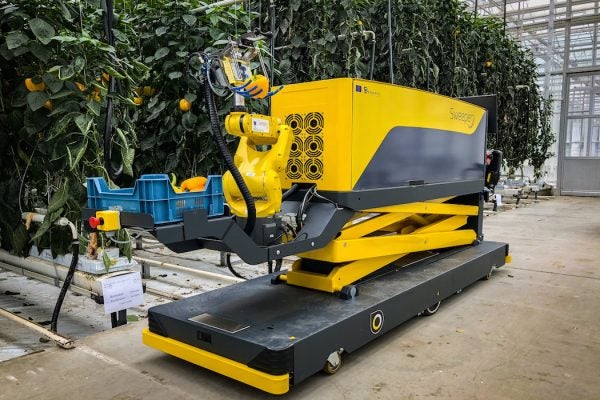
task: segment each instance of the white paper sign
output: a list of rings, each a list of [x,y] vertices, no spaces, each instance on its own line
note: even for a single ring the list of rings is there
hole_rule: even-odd
[[[103,293],[105,314],[109,314],[115,312],[144,304],[142,281],[139,271],[121,275],[102,280],[102,289]]]

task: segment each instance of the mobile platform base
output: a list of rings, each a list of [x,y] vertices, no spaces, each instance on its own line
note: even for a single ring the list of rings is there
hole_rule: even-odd
[[[340,368],[343,354],[352,352],[417,315],[435,313],[443,300],[481,279],[489,278],[494,268],[504,265],[509,256],[507,244],[484,241],[478,244],[435,253],[431,252],[421,254],[419,259],[406,260],[401,264],[393,264],[378,273],[356,284],[356,295],[347,300],[331,294],[277,282],[277,273],[149,309],[149,328],[143,331],[143,340],[146,345],[273,394],[283,394],[295,385],[321,370],[332,374]]]

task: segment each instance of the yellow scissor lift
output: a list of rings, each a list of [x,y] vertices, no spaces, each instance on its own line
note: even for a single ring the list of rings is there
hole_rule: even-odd
[[[412,253],[471,244],[478,238],[473,229],[459,229],[467,224],[467,216],[477,216],[479,211],[477,206],[450,204],[444,204],[448,199],[437,200],[369,209],[357,214],[356,219],[345,226],[337,238],[321,249],[299,254],[302,258],[294,262],[292,270],[278,277],[289,284],[320,290],[331,293],[342,292],[343,288]],[[308,259],[332,263],[336,266],[326,275],[303,270],[302,265]]]

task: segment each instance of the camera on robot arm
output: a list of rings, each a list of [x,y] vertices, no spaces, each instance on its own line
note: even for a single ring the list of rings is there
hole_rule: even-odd
[[[235,39],[230,36],[227,40],[227,44],[224,49],[213,51],[200,51],[191,54],[188,60],[188,73],[200,81],[209,85],[214,94],[222,97],[233,93],[245,99],[268,99],[283,89],[283,85],[276,87],[271,87],[268,71],[261,52],[261,43],[272,36],[271,32],[263,32],[256,30],[244,34]]]

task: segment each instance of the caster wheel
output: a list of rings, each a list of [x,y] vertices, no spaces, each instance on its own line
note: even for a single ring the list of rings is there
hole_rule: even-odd
[[[326,374],[332,375],[336,373],[341,367],[342,363],[342,355],[343,349],[338,350],[340,351],[336,351],[330,354],[325,363],[323,370]]]
[[[354,285],[348,285],[343,287],[339,294],[340,298],[344,299],[345,300],[349,300],[357,296],[358,296],[359,292],[358,287]]]
[[[492,267],[489,271],[482,279],[483,280],[489,280],[491,277],[494,271],[495,267],[496,266],[492,266]]]
[[[440,300],[439,302],[425,309],[422,314],[425,316],[430,316],[436,313],[439,309],[441,302]]]

